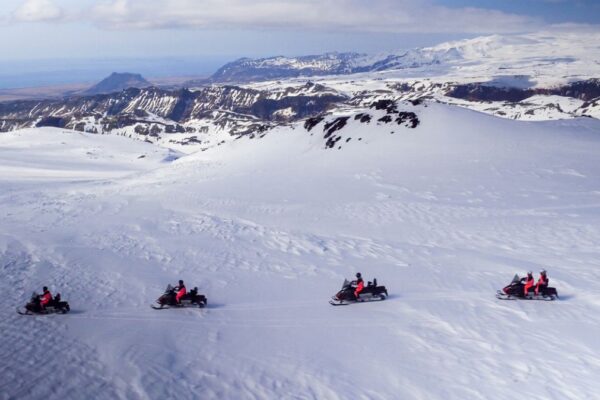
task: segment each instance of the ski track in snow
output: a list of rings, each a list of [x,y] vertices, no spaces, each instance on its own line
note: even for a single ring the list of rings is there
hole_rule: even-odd
[[[97,144],[95,171],[81,172],[87,154],[74,148],[67,161],[45,152],[37,167],[63,170],[60,176],[33,174],[28,167],[0,171],[0,266],[3,278],[0,287],[9,306],[1,312],[0,399],[124,398],[129,399],[189,398],[224,399],[390,399],[394,398],[461,399],[511,398],[516,393],[530,399],[592,399],[599,390],[600,352],[596,343],[600,327],[599,172],[595,156],[600,149],[600,126],[585,125],[595,139],[570,135],[578,126],[547,125],[547,144],[541,144],[535,127],[435,105],[426,110],[419,136],[373,136],[371,145],[340,154],[306,146],[307,136],[266,137],[261,143],[239,142],[181,162],[161,163],[162,155],[114,168],[114,160],[101,158],[123,143]],[[493,295],[517,273],[546,268],[562,299],[552,302],[498,301]],[[384,302],[337,307],[326,304],[344,279],[358,272],[387,286],[391,296]],[[181,278],[208,296],[208,308],[154,311],[149,306],[168,284]],[[45,284],[71,303],[71,314],[23,317],[13,311]],[[7,137],[0,140],[0,164],[26,158],[30,149],[15,150]],[[489,146],[479,137],[482,125],[497,133],[515,129]],[[450,136],[438,133],[436,116],[457,128]],[[128,151],[138,154],[149,148],[138,142]]]

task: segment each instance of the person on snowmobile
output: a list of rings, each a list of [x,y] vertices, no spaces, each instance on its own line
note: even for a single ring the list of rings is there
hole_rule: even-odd
[[[545,290],[548,286],[549,280],[547,277],[547,273],[546,270],[542,269],[540,272],[540,276],[536,285],[535,290],[535,294],[538,295],[540,291],[541,288],[543,294],[544,292],[545,294]]]
[[[358,299],[358,297],[360,293],[364,288],[364,282],[363,280],[360,272],[359,271],[356,275],[356,281],[352,282],[356,285],[354,293],[356,299]]]
[[[185,296],[186,292],[186,288],[183,280],[179,280],[179,285],[175,287],[176,295],[176,300],[177,304],[180,304],[181,301],[180,301],[183,296]]]
[[[42,310],[45,310],[45,307],[51,302],[53,298],[50,291],[49,292],[48,287],[44,286],[43,289],[43,293],[40,299],[40,305]]]
[[[535,282],[532,271],[529,271],[526,278],[522,278],[521,280],[523,281],[524,280],[525,281],[524,290],[524,296],[527,296],[528,291],[534,286],[534,282]]]

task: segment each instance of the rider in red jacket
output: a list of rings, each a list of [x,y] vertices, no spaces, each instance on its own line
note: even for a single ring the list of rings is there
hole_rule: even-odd
[[[40,304],[43,311],[47,305],[52,301],[52,297],[51,293],[45,285],[43,288],[43,293],[40,299]]]
[[[354,293],[355,296],[358,300],[358,297],[360,293],[364,288],[364,282],[362,278],[361,274],[360,272],[356,274],[356,278],[357,278],[355,282],[356,283],[356,287]]]
[[[175,286],[176,294],[176,301],[179,305],[182,297],[185,296],[186,292],[186,288],[184,284],[183,280],[179,280],[179,284],[176,288]]]
[[[535,292],[536,295],[538,295],[540,291],[541,288],[543,294],[544,292],[545,294],[544,290],[548,287],[549,279],[547,278],[547,274],[545,270],[541,270],[540,272],[540,276],[536,285]]]
[[[524,294],[526,297],[528,293],[528,291],[532,288],[533,288],[535,280],[534,281],[533,273],[530,271],[529,271],[526,278],[522,278],[525,279]]]

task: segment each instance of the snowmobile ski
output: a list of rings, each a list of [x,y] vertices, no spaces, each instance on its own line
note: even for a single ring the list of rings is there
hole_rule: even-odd
[[[553,301],[557,299],[557,297],[555,296],[546,296],[540,295],[530,294],[526,296],[516,296],[503,293],[497,293],[495,298],[502,300],[526,300],[549,301]]]

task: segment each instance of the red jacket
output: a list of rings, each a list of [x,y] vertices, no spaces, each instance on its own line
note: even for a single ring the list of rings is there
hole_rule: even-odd
[[[524,293],[525,295],[528,293],[529,289],[533,287],[535,281],[533,277],[530,278],[528,277],[527,276],[524,288]]]
[[[354,293],[355,293],[355,296],[359,296],[358,295],[364,288],[364,281],[361,279],[360,278],[357,282],[357,286]]]
[[[539,292],[540,287],[544,287],[548,286],[548,281],[547,277],[544,277],[544,275],[540,275],[540,276],[537,283],[535,291],[537,295]]]
[[[41,304],[44,306],[48,304],[52,301],[52,296],[50,292],[51,291],[46,291],[41,297]]]
[[[178,301],[186,294],[186,290],[185,286],[181,286],[178,291],[176,295],[176,300]]]

